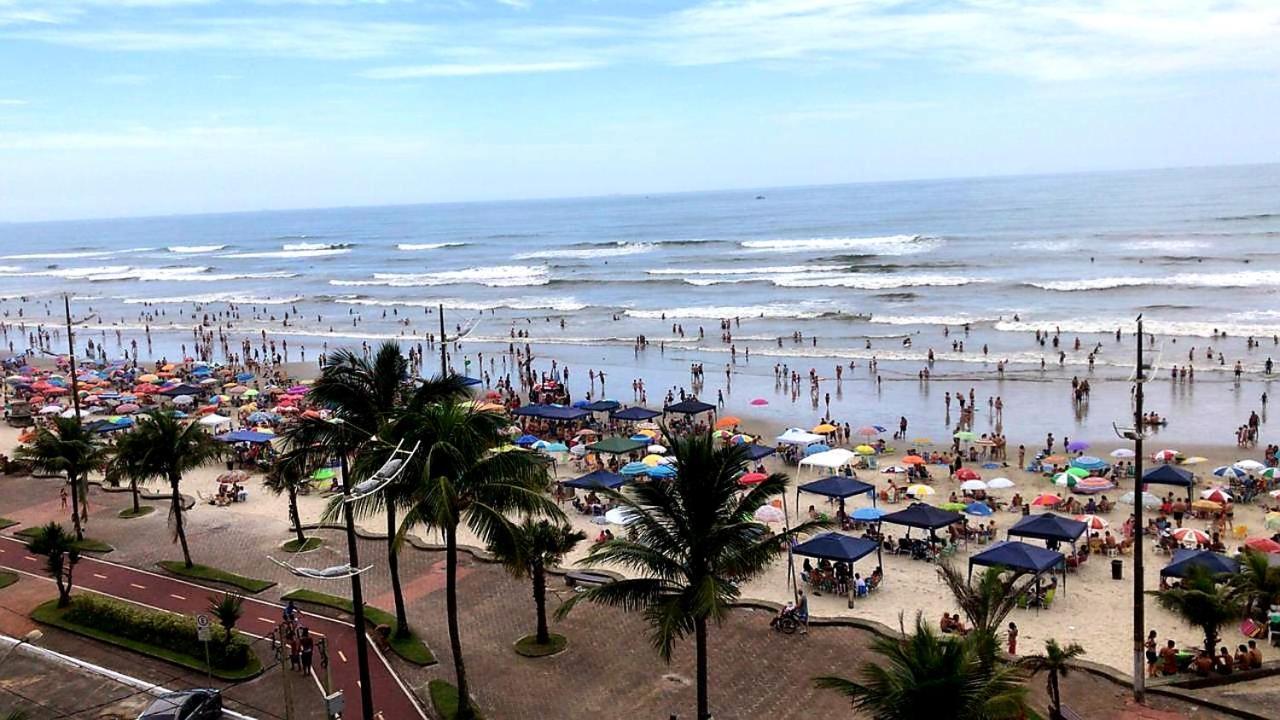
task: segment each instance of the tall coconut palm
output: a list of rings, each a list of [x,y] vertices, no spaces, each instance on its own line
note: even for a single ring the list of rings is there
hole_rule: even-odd
[[[109,458],[106,468],[106,475],[109,480],[117,484],[122,479],[129,483],[134,515],[140,514],[141,510],[139,485],[148,481],[153,477],[146,468],[139,465],[140,460],[145,456],[147,450],[139,445],[146,442],[146,438],[136,433],[126,433],[117,439],[109,452]]]
[[[153,478],[165,481],[169,484],[171,495],[170,521],[172,525],[175,539],[181,545],[185,566],[189,568],[194,565],[185,532],[183,505],[180,489],[182,478],[186,473],[219,459],[225,455],[225,447],[196,423],[185,424],[168,412],[155,410],[140,416],[128,442],[117,450],[117,460],[131,468],[139,478]]]
[[[512,532],[501,534],[489,544],[489,548],[515,578],[531,578],[537,621],[535,641],[538,645],[550,645],[550,636],[546,613],[546,568],[559,564],[580,542],[586,539],[586,534],[575,530],[567,523],[553,523],[545,519],[525,518],[520,524],[513,527]]]
[[[73,580],[73,570],[79,559],[79,552],[74,543],[73,539],[59,523],[51,522],[37,529],[35,533],[27,542],[27,550],[36,555],[43,555],[46,559],[46,569],[55,582],[58,592],[57,607],[62,608],[69,606]]]
[[[1018,663],[1033,675],[1043,672],[1046,673],[1046,687],[1050,700],[1050,720],[1062,720],[1062,707],[1059,677],[1068,675],[1071,669],[1070,662],[1085,653],[1084,648],[1075,642],[1063,647],[1054,639],[1045,640],[1045,653],[1038,655],[1032,655],[1021,659]]]
[[[588,565],[611,563],[639,575],[585,591],[570,600],[557,611],[563,616],[582,600],[640,611],[652,627],[650,640],[664,660],[670,662],[675,642],[692,635],[696,643],[697,720],[710,718],[708,694],[708,625],[721,622],[740,593],[741,584],[761,574],[781,555],[789,538],[822,526],[818,523],[806,523],[789,531],[784,537],[768,534],[766,526],[754,520],[755,511],[785,491],[787,476],[775,473],[745,492],[737,479],[749,466],[745,445],[718,447],[710,432],[682,438],[665,433],[665,443],[674,456],[675,479],[638,485],[623,493],[610,490],[601,491],[629,515],[628,536],[595,545],[583,562]]]
[[[89,473],[99,468],[106,457],[106,447],[97,434],[87,430],[79,418],[54,417],[51,426],[37,429],[35,437],[29,445],[19,447],[15,454],[16,458],[29,464],[36,472],[65,475],[71,487],[71,510],[75,539],[83,540],[83,521],[87,519],[87,478]]]
[[[539,455],[525,451],[494,452],[502,442],[501,430],[509,422],[500,415],[477,411],[468,405],[439,403],[424,405],[400,420],[411,441],[421,443],[422,467],[413,476],[406,511],[397,535],[399,542],[416,527],[440,532],[444,538],[446,555],[446,610],[458,695],[457,719],[466,720],[473,717],[460,633],[457,596],[458,530],[464,525],[486,543],[493,543],[513,528],[508,516],[515,514],[561,517],[558,507],[545,496],[546,464]]]
[[[1271,565],[1269,555],[1252,549],[1246,549],[1240,560],[1240,573],[1232,579],[1245,602],[1244,612],[1247,617],[1264,618],[1268,608],[1280,598],[1280,567]]]
[[[303,548],[307,540],[304,534],[297,502],[298,490],[309,482],[309,469],[312,465],[312,453],[304,448],[292,450],[276,457],[266,475],[263,482],[265,488],[277,496],[284,493],[287,497],[289,517],[299,548]]]
[[[939,576],[947,586],[955,601],[970,623],[971,631],[971,641],[983,662],[989,664],[994,663],[998,652],[1000,635],[1005,619],[1016,606],[1017,599],[1026,593],[1035,582],[1035,578],[1020,581],[1016,576],[999,567],[986,568],[978,577],[976,583],[971,581],[957,568],[949,564],[940,564],[937,570]]]
[[[420,406],[436,402],[460,400],[468,391],[459,376],[447,376],[419,382],[416,387],[411,381],[408,362],[397,343],[388,341],[380,345],[370,359],[349,350],[335,351],[327,357],[324,369],[308,393],[310,401],[333,412],[333,416],[363,435],[365,440],[353,448],[351,470],[353,483],[365,479],[384,463],[394,443],[373,442],[374,437],[387,440],[391,423],[411,406]],[[395,632],[399,637],[408,637],[410,632],[399,573],[398,550],[395,538],[398,529],[397,508],[404,500],[401,485],[393,485],[357,504],[355,512],[364,516],[385,510],[387,534],[387,558],[397,621]],[[336,517],[340,512],[338,505],[333,503],[326,513],[326,518]]]
[[[1229,583],[1219,583],[1211,573],[1201,567],[1192,567],[1188,575],[1184,577],[1179,587],[1147,592],[1153,595],[1160,606],[1176,614],[1189,624],[1202,630],[1204,637],[1204,648],[1210,655],[1214,654],[1215,647],[1219,638],[1219,629],[1243,616],[1244,604],[1238,590]]]

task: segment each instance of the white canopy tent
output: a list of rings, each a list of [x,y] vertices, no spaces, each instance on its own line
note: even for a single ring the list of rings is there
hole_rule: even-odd
[[[787,444],[799,446],[806,446],[815,443],[822,442],[826,440],[824,436],[808,432],[800,428],[789,428],[782,434],[775,438],[776,442],[782,444]]]
[[[801,467],[808,466],[816,467],[834,471],[851,464],[858,459],[858,455],[849,450],[837,448],[812,455],[802,459],[799,463]]]

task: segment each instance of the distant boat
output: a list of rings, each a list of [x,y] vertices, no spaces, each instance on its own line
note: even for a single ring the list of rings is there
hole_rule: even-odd
[[[763,195],[759,195],[755,196],[756,201],[757,200],[761,200],[765,199],[765,196]]]

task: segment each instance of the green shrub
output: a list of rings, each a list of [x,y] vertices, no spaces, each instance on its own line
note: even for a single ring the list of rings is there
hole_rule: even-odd
[[[163,612],[150,610],[93,594],[79,594],[72,597],[71,604],[64,613],[64,618],[73,623],[139,642],[199,658],[204,656],[203,644],[199,641],[194,618]],[[250,647],[238,632],[230,643],[210,642],[208,648],[211,665],[217,669],[236,670],[246,667],[250,660]]]

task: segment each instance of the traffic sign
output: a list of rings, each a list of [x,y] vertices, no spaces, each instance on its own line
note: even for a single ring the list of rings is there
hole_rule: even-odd
[[[203,614],[196,615],[197,635],[199,642],[208,642],[212,640],[211,625],[210,620],[208,616]]]
[[[203,614],[198,614],[196,617],[196,621],[197,627],[209,627],[211,623],[209,617]]]

